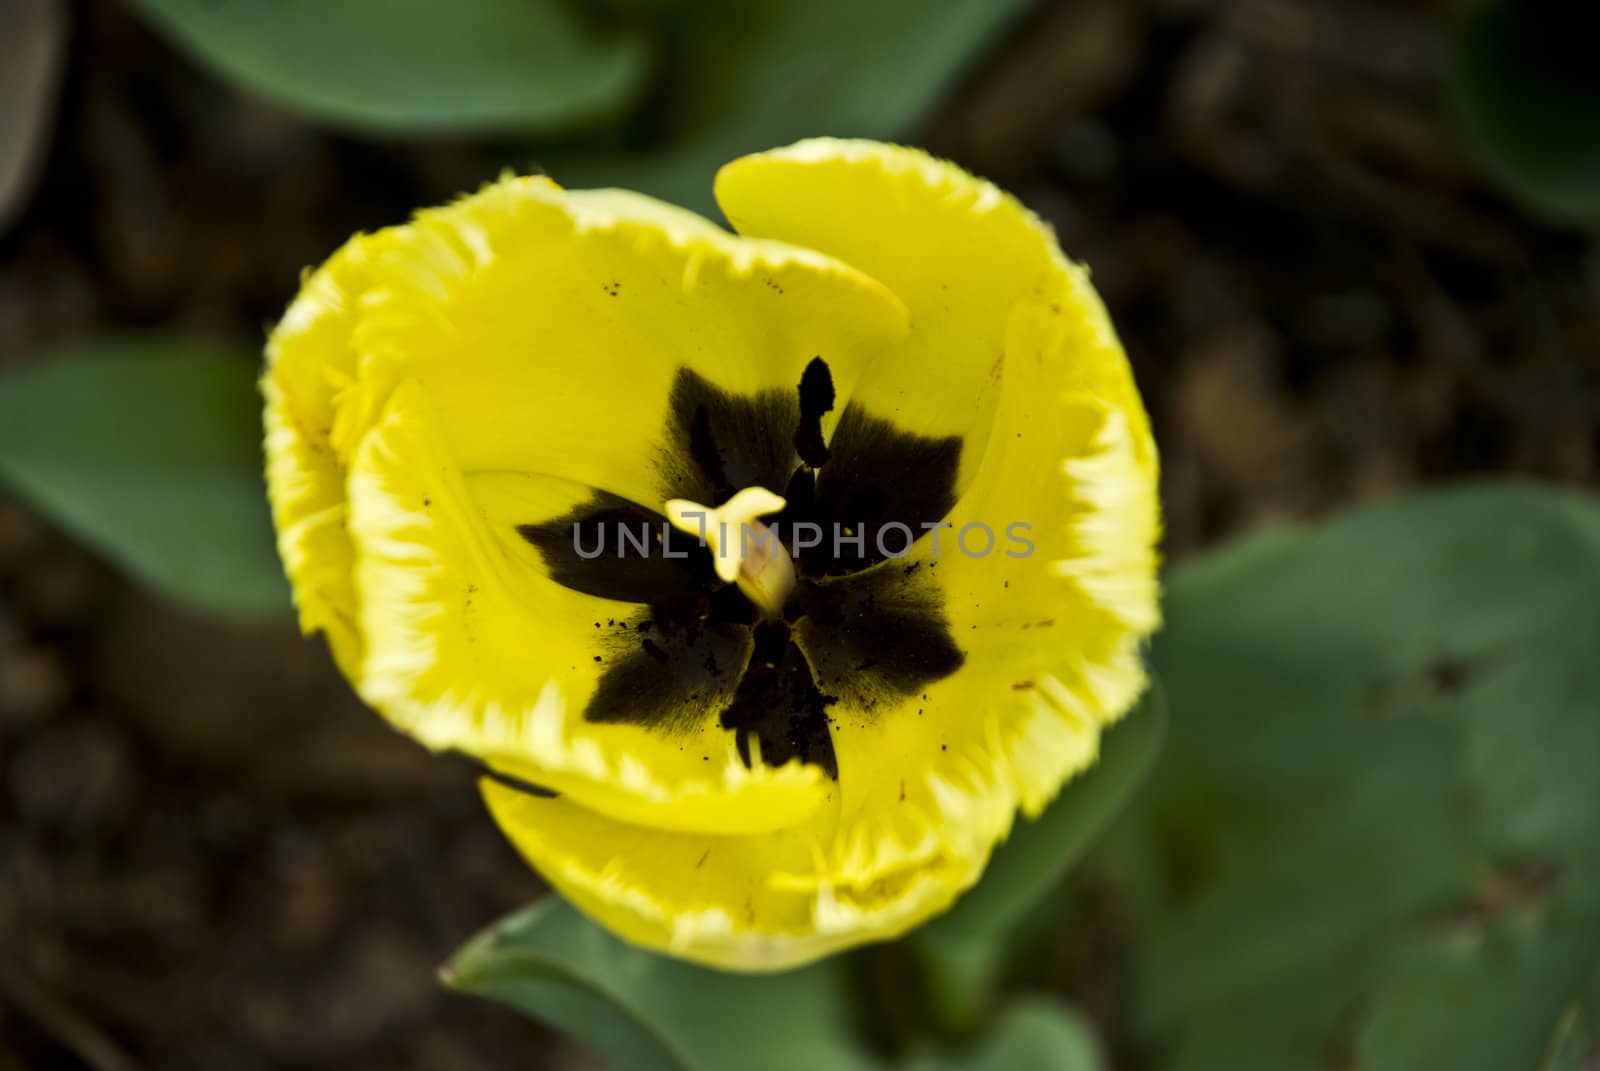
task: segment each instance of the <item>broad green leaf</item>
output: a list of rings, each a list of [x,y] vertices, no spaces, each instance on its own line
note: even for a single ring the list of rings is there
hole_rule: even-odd
[[[192,341],[104,340],[60,352],[0,379],[0,486],[72,532],[155,590],[202,610],[244,617],[287,614],[290,600],[276,552],[265,493],[261,452],[261,405],[255,386],[256,363],[249,355]]]
[[[133,5],[182,47],[227,80],[316,118],[350,127],[405,133],[458,133],[488,130],[552,131],[617,113],[639,89],[649,61],[643,40],[621,32],[595,32],[581,21],[576,6],[556,0],[273,0],[132,0]]]
[[[456,989],[498,999],[584,1041],[607,1058],[614,1071],[800,1071],[884,1071],[893,1066],[864,1045],[868,1007],[857,957],[839,956],[799,970],[773,975],[740,975],[699,968],[635,948],[594,925],[553,896],[498,923],[461,948],[443,976]],[[1094,1037],[1079,1017],[1041,1000],[1026,1000],[1006,1009],[992,1028],[955,1052],[922,1050],[899,1065],[909,1071],[1010,1071],[1017,1068],[1049,1068],[1053,1071],[1096,1071],[1100,1066]]]
[[[1029,0],[948,0],[934,5],[915,0],[777,0],[759,5],[735,0],[708,0],[683,9],[674,56],[661,96],[662,121],[653,150],[630,153],[546,158],[551,173],[566,185],[628,186],[707,213],[714,212],[710,188],[716,168],[734,157],[817,135],[901,139],[927,118],[953,84],[1029,4]]]
[[[849,959],[837,957],[807,968],[775,975],[751,976],[723,973],[675,961],[628,945],[588,921],[553,896],[498,923],[464,947],[447,968],[446,981],[455,988],[499,999],[579,1038],[609,1058],[616,1071],[715,1071],[836,1069],[850,1071],[874,1066],[855,1040]]]
[[[1579,223],[1600,222],[1600,66],[1594,62],[1592,36],[1588,29],[1593,13],[1587,6],[1559,0],[1497,0],[1482,6],[1463,21],[1456,38],[1448,85],[1458,123],[1479,163],[1498,183],[1535,210],[1555,220]]]
[[[1315,532],[1277,532],[1177,570],[1168,584],[1167,623],[1152,656],[1172,704],[1171,737],[1144,791],[1107,841],[1134,918],[1137,1022],[1170,1071],[1318,1071],[1345,1066],[1371,1071],[1538,1071],[1593,1042],[1600,1013],[1600,776],[1600,503],[1532,486],[1458,488],[1351,515]]]

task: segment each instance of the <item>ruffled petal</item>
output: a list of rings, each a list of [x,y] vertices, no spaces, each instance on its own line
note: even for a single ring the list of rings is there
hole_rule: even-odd
[[[946,907],[980,872],[983,856],[928,858],[863,879],[818,880],[818,862],[832,836],[831,812],[825,809],[803,828],[760,836],[710,836],[670,833],[614,822],[560,799],[544,799],[485,780],[482,787],[492,815],[516,846],[560,893],[593,918],[633,942],[715,967],[752,971],[783,970],[865,941],[893,938]]]
[[[920,577],[936,587],[947,633],[962,654],[961,668],[894,705],[841,702],[832,712],[840,791],[838,827],[852,832],[834,844],[834,871],[861,875],[905,865],[906,858],[986,854],[1008,831],[1016,811],[1035,816],[1070,777],[1095,761],[1102,728],[1128,711],[1146,684],[1141,648],[1159,623],[1156,547],[1159,525],[1155,452],[1136,395],[1121,393],[1127,381],[1124,356],[1082,271],[1062,263],[1052,296],[1020,301],[1010,313],[993,434],[978,471],[940,529],[928,532],[907,557],[872,567]]]
[[[874,142],[819,138],[731,161],[716,176],[716,197],[737,232],[801,245],[835,257],[878,279],[904,301],[911,314],[911,334],[890,354],[878,361],[851,397],[877,417],[893,421],[902,430],[937,438],[955,435],[965,437],[958,487],[966,487],[982,458],[998,397],[998,376],[1010,309],[1023,297],[1047,295],[1060,272],[1061,258],[1050,229],[1000,189],[922,151]]]
[[[722,391],[751,396],[767,390],[794,394],[807,364],[820,354],[845,390],[885,346],[905,333],[906,311],[880,283],[813,250],[739,239],[687,212],[623,191],[562,192],[546,182],[514,178],[448,207],[419,214],[406,239],[375,265],[383,281],[363,307],[355,344],[375,374],[384,365],[401,366],[426,392],[463,472],[512,471],[551,474],[658,509],[668,495],[662,432],[669,423],[674,386],[686,372]]]
[[[357,236],[306,281],[267,344],[267,367],[261,385],[265,401],[267,479],[281,557],[292,586],[303,632],[325,632],[337,662],[347,674],[354,674],[362,652],[352,574],[353,552],[346,528],[345,473],[347,461],[335,445],[336,424],[348,439],[356,407],[350,404],[359,359],[351,343],[362,297],[373,283],[373,261],[390,238]]]

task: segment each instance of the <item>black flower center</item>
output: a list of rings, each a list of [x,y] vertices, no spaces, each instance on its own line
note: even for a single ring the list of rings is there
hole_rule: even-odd
[[[912,434],[850,402],[826,442],[821,423],[836,401],[829,366],[818,356],[807,365],[796,389],[742,395],[726,392],[686,368],[675,379],[659,458],[661,498],[720,504],[742,488],[763,487],[782,493],[788,505],[767,523],[794,558],[799,579],[779,619],[763,618],[736,587],[718,580],[710,553],[695,537],[671,528],[656,510],[601,492],[567,515],[517,530],[541,552],[555,581],[590,595],[637,604],[626,617],[595,621],[595,659],[606,667],[584,714],[589,721],[635,723],[688,734],[715,712],[749,763],[753,740],[769,765],[798,758],[838,777],[830,728],[839,709],[859,718],[914,696],[961,666],[964,656],[952,639],[939,588],[918,564],[897,561],[952,509],[962,440]]]

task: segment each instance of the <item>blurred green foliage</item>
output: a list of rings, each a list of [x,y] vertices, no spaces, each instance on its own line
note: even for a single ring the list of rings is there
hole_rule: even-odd
[[[1320,530],[1262,536],[1175,572],[1154,659],[1172,698],[1172,737],[1138,803],[1116,827],[1111,850],[1134,918],[1136,1025],[1172,1071],[1308,1071],[1357,1066],[1365,1071],[1539,1071],[1560,1051],[1594,1053],[1600,1039],[1600,731],[1600,503],[1535,487],[1501,486],[1435,492],[1345,517]]]
[[[1556,222],[1593,224],[1600,221],[1600,65],[1593,59],[1593,6],[1566,0],[1497,0],[1480,6],[1460,24],[1447,81],[1453,109],[1470,149],[1485,171],[1502,187],[1537,212]]]
[[[708,213],[713,211],[710,184],[717,167],[732,158],[816,135],[890,140],[904,137],[929,116],[942,95],[1030,4],[1028,0],[880,0],[772,0],[766,3],[706,0],[680,9],[681,17],[662,24],[668,59],[656,89],[654,121],[627,151],[545,153],[542,159],[556,178],[571,187],[623,185]]]
[[[200,61],[231,82],[316,118],[347,127],[392,133],[466,133],[478,131],[552,131],[619,114],[641,89],[649,64],[648,45],[640,34],[624,31],[595,33],[559,0],[383,0],[228,0],[130,0],[151,22]]]
[[[963,71],[1030,5],[1030,0],[764,0],[461,0],[445,6],[422,0],[273,0],[269,3],[207,0],[129,0],[152,24],[222,77],[319,121],[386,136],[489,133],[546,140],[507,150],[516,162],[546,167],[567,185],[629,187],[710,212],[709,180],[717,165],[736,156],[818,134],[893,139],[910,133]],[[1472,154],[1499,185],[1551,220],[1579,224],[1600,220],[1600,71],[1587,55],[1586,8],[1563,0],[1489,0],[1474,5],[1459,26],[1446,81],[1453,108]]]
[[[891,139],[907,136],[1005,27],[1030,6],[1030,0],[763,0],[613,0],[585,5],[561,0],[459,0],[446,6],[422,0],[273,0],[269,3],[204,0],[130,0],[151,22],[220,76],[317,120],[384,135],[488,133],[547,140],[508,147],[508,157],[523,166],[541,166],[570,186],[627,186],[708,213],[714,210],[709,187],[717,166],[736,156],[820,134]]]
[[[105,339],[63,350],[0,380],[0,483],[152,588],[203,611],[241,618],[287,615],[290,603],[267,508],[261,449],[261,404],[254,380],[255,361],[247,354],[188,339]]]

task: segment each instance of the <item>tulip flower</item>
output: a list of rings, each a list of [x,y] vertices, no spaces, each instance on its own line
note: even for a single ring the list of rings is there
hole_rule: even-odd
[[[268,476],[280,546],[304,631],[325,633],[337,663],[371,707],[426,746],[478,759],[489,812],[531,864],[578,908],[637,944],[722,968],[768,971],[902,932],[942,910],[975,881],[1019,814],[1034,815],[1095,758],[1101,731],[1130,707],[1145,685],[1141,646],[1158,624],[1156,452],[1127,361],[1085,269],[1064,258],[1049,228],[996,187],[912,149],[822,138],[732,161],[716,177],[716,195],[734,233],[683,210],[621,190],[566,191],[544,177],[508,178],[404,225],[354,238],[309,278],[270,339],[265,377]]]

